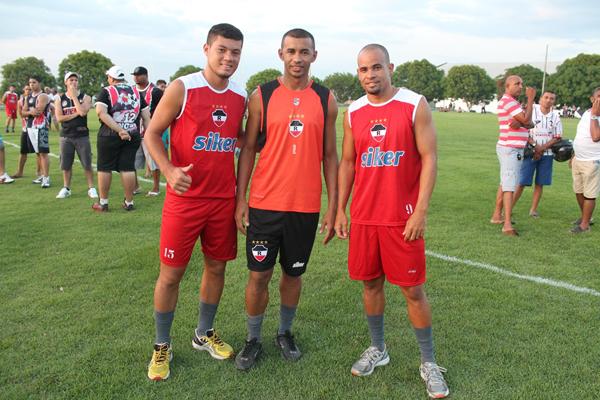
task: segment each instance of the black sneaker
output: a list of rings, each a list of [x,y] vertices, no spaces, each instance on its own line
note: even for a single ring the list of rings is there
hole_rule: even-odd
[[[237,355],[235,359],[235,365],[237,369],[245,371],[250,369],[255,365],[256,361],[262,352],[262,344],[258,342],[257,338],[254,338],[246,341],[244,347]]]
[[[134,209],[134,204],[129,204],[129,205],[124,201],[122,204],[122,208],[126,211],[133,211]]]
[[[294,337],[288,329],[282,334],[278,334],[276,337],[275,342],[277,346],[280,350],[283,358],[289,361],[297,361],[302,355],[294,340]]]

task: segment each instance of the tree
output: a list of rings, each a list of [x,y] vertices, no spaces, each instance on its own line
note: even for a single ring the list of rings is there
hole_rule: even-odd
[[[64,58],[60,63],[58,69],[58,78],[61,86],[64,86],[63,80],[65,72],[77,72],[80,76],[79,87],[82,92],[92,96],[98,93],[107,83],[106,72],[113,64],[111,60],[100,53],[84,50],[77,53],[71,54]]]
[[[523,85],[533,87],[537,90],[537,97],[541,96],[542,93],[538,93],[541,91],[543,80],[543,71],[529,64],[524,64],[506,69],[504,73],[497,82],[497,94],[499,98],[505,93],[505,82],[507,77],[513,75],[517,75],[521,77],[523,81]],[[521,97],[517,100],[524,101],[525,99],[524,89]]]
[[[193,73],[197,72],[202,71],[202,68],[194,66],[195,65],[186,65],[181,67],[170,77],[170,81],[173,81],[179,77]]]
[[[1,71],[3,78],[2,83],[0,86],[0,92],[3,93],[7,90],[10,85],[14,85],[19,92],[27,84],[30,77],[35,76],[40,77],[42,86],[54,87],[56,82],[54,77],[51,73],[49,68],[45,64],[43,60],[35,57],[25,57],[23,58],[19,58],[12,62],[2,66]]]
[[[337,101],[342,102],[360,97],[363,93],[360,83],[357,76],[350,73],[338,73],[340,72],[331,74],[324,78],[323,83],[328,88],[333,91]]]
[[[323,80],[315,76],[311,76],[310,79],[314,81],[313,82],[320,85],[324,85]]]
[[[590,107],[590,97],[594,88],[599,86],[598,76],[600,78],[600,54],[580,54],[573,58],[565,60],[549,78],[549,89],[553,89],[557,95],[557,103],[577,106],[586,109]]]
[[[407,88],[425,96],[429,100],[437,100],[443,98],[443,84],[444,72],[436,67],[425,59],[405,63],[398,66],[393,73],[392,77],[392,81],[395,86]]]
[[[266,69],[258,72],[249,77],[246,83],[246,89],[249,94],[253,92],[258,86],[278,78],[278,77],[282,75],[280,71],[276,69],[270,68],[271,69]]]
[[[453,66],[448,72],[448,74],[444,81],[445,96],[450,98],[463,99],[467,104],[469,108],[473,105],[482,101],[489,100],[493,97],[496,90],[496,86],[494,80],[488,75],[484,69],[474,65]]]

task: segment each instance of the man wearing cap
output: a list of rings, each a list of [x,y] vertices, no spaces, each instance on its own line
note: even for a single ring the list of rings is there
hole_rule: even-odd
[[[133,193],[135,182],[135,154],[140,144],[140,118],[147,127],[151,119],[148,106],[138,90],[125,82],[125,73],[120,66],[113,66],[106,73],[109,86],[102,89],[96,97],[95,109],[101,123],[97,142],[98,160],[97,164],[98,174],[98,184],[100,195],[99,203],[93,204],[92,209],[99,212],[108,212],[108,198],[111,182],[112,170],[120,173],[125,196],[122,206],[126,211],[134,210]]]
[[[87,120],[87,114],[91,107],[91,97],[81,92],[78,87],[79,75],[75,72],[66,72],[64,77],[65,93],[56,97],[54,105],[57,121],[61,123],[62,127],[60,131],[60,162],[63,175],[63,187],[55,197],[60,199],[68,197],[72,194],[70,189],[74,156],[76,152],[83,167],[88,186],[88,196],[93,199],[99,198],[93,182],[92,157]]]
[[[152,117],[159,102],[162,97],[163,91],[157,87],[148,80],[148,70],[142,66],[137,66],[132,73],[138,91],[144,99],[150,110],[150,116]],[[135,164],[136,169],[145,169],[147,164],[152,174],[153,180],[153,188],[147,194],[147,196],[158,196],[160,189],[160,170],[149,154],[143,139],[145,128],[140,131],[141,137],[141,145],[137,150]],[[139,187],[136,173],[136,193]]]

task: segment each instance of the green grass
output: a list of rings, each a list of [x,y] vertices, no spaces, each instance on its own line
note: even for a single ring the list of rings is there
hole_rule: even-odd
[[[26,177],[10,185],[0,185],[0,209],[3,227],[0,266],[0,297],[2,304],[0,390],[2,399],[59,399],[68,398],[121,399],[274,398],[309,399],[388,398],[414,399],[427,397],[418,373],[419,354],[399,290],[387,285],[386,341],[393,361],[367,378],[353,378],[348,370],[369,341],[361,304],[361,284],[348,279],[346,269],[347,242],[335,240],[326,247],[315,244],[294,329],[305,356],[296,365],[282,361],[272,342],[277,323],[279,298],[276,278],[271,285],[271,297],[264,328],[266,354],[254,370],[240,374],[230,361],[218,362],[191,349],[190,340],[196,322],[201,256],[197,248],[182,284],[173,332],[175,355],[170,380],[158,384],[147,381],[146,370],[153,339],[152,294],[158,271],[158,245],[162,199],[136,198],[136,211],[128,214],[117,207],[123,195],[117,176],[113,181],[110,214],[93,214],[80,166],[74,166],[73,197],[62,201],[54,198],[61,185],[57,159],[51,159],[52,188],[43,190],[29,182],[34,176],[33,156],[26,165]],[[427,291],[432,305],[438,361],[449,369],[447,376],[454,399],[592,398],[599,390],[598,297],[512,278],[501,274],[429,257]],[[439,135],[439,174],[428,221],[427,248],[435,252],[494,265],[519,274],[539,276],[600,290],[600,234],[596,231],[580,236],[569,235],[570,222],[578,216],[567,163],[555,163],[554,185],[546,189],[539,211],[542,217],[536,221],[527,216],[532,190],[527,190],[514,212],[521,238],[502,237],[499,227],[489,223],[499,176],[494,144],[498,133],[493,115],[438,113],[434,115]],[[225,288],[216,323],[226,340],[239,350],[245,337],[244,290],[247,274],[242,250],[236,260],[228,264]],[[7,144],[7,170],[13,173],[19,150]],[[566,137],[574,137],[576,121],[566,120]],[[95,116],[90,116],[93,145],[98,124]],[[58,151],[57,132],[51,133],[51,151]],[[18,143],[18,135],[3,135],[6,142]]]

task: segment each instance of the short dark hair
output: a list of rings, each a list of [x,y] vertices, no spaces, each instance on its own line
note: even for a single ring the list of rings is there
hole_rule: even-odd
[[[555,91],[552,89],[545,89],[542,94],[542,95],[546,93],[548,93],[552,94],[556,96],[557,95]]]
[[[241,31],[236,27],[230,24],[226,23],[220,23],[212,26],[208,33],[207,38],[207,44],[211,44],[218,35],[225,38],[243,42],[244,37]]]
[[[282,37],[281,44],[281,48],[283,48],[283,43],[286,37],[301,38],[306,38],[311,39],[313,47],[313,51],[315,48],[315,40],[313,35],[309,32],[301,28],[295,28],[286,32]]]
[[[600,91],[600,86],[598,87],[596,87],[592,92],[592,97],[595,96],[598,91]]]
[[[35,80],[39,83],[41,83],[42,82],[40,77],[36,75],[31,75],[33,76],[29,76],[28,81],[29,79],[33,79]]]
[[[366,45],[360,50],[359,54],[363,52],[363,51],[372,50],[379,50],[384,54],[385,60],[387,64],[390,64],[390,58],[388,50],[382,45],[374,43],[373,43]]]
[[[165,84],[166,86],[167,82],[165,80],[161,79],[157,80],[156,83],[157,85],[163,83],[161,84]]]

